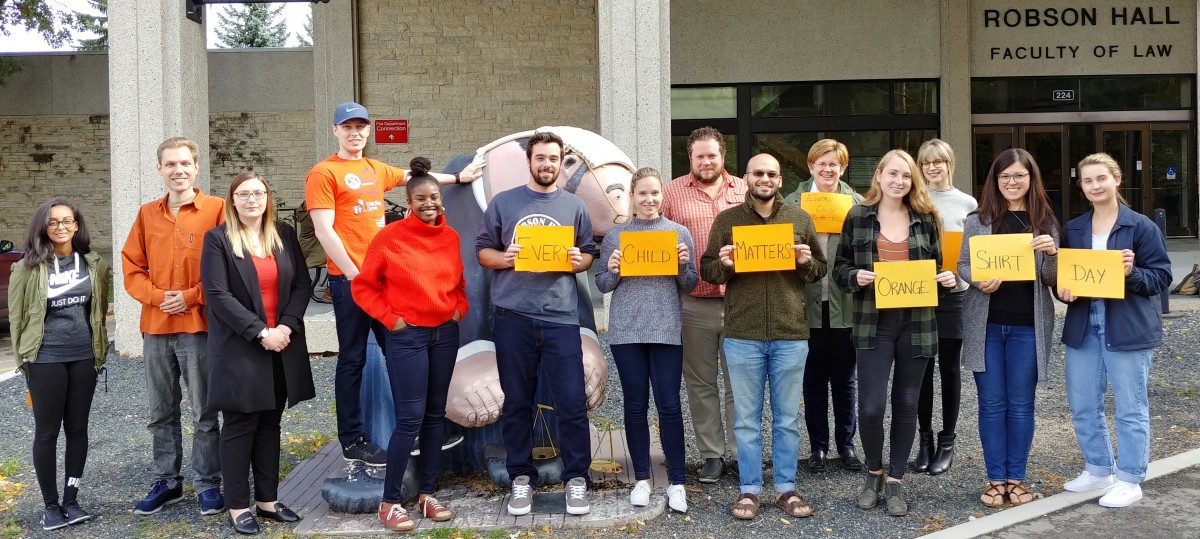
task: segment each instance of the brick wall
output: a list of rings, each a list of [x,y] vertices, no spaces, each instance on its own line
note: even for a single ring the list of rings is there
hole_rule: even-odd
[[[405,168],[412,156],[427,155],[437,171],[454,155],[473,152],[477,147],[507,134],[547,125],[570,125],[598,131],[598,52],[596,0],[499,0],[492,2],[457,0],[434,2],[415,0],[361,0],[358,4],[360,84],[363,102],[375,118],[408,118],[410,143],[369,147],[367,154]]]
[[[108,115],[85,115],[43,116],[0,116],[0,207],[0,239],[9,239],[21,247],[33,208],[54,195],[67,196],[79,202],[88,221],[93,247],[101,253],[111,256],[109,126]],[[233,175],[245,167],[258,172],[274,186],[283,202],[293,207],[302,202],[304,177],[312,164],[312,111],[301,110],[264,113],[210,114],[211,173],[210,192],[222,197]]]

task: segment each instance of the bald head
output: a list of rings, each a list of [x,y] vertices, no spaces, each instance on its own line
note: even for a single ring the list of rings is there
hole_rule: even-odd
[[[761,201],[767,202],[774,199],[782,185],[780,162],[772,155],[765,153],[761,153],[751,157],[748,163],[745,180],[752,196]]]

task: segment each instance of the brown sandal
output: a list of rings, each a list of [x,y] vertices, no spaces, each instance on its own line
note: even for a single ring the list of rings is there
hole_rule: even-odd
[[[1024,486],[1022,482],[1011,482],[1011,481],[1006,484],[1009,502],[1015,506],[1024,504],[1033,501],[1034,497]]]
[[[797,491],[793,490],[784,493],[779,496],[775,502],[775,505],[792,517],[803,518],[811,516],[814,512],[811,506]]]
[[[760,504],[760,500],[756,495],[748,493],[742,493],[735,502],[732,507],[731,514],[736,518],[742,520],[750,520],[755,518],[759,512]]]
[[[988,483],[986,489],[980,497],[980,501],[985,505],[991,507],[1002,507],[1005,503],[1007,494],[1007,490],[1004,483]]]

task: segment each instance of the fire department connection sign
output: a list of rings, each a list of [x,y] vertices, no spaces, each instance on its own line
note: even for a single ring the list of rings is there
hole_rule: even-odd
[[[408,123],[407,119],[377,119],[374,124],[375,136],[375,144],[404,144],[408,143]]]

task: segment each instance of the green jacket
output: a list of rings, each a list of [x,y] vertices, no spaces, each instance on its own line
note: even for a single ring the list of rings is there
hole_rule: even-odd
[[[32,270],[22,260],[13,264],[9,287],[8,303],[11,333],[18,371],[27,362],[35,361],[42,342],[47,305],[48,271],[45,263]],[[91,328],[93,351],[95,355],[95,367],[98,371],[105,361],[107,354],[108,341],[104,318],[112,299],[111,270],[108,263],[94,251],[83,255],[91,273],[92,291],[89,320]]]
[[[821,297],[822,281],[828,280],[830,323],[830,328],[839,328],[843,329],[853,327],[853,302],[851,295],[842,291],[832,280],[831,275],[827,275],[821,279],[808,285],[807,295],[810,300],[806,308],[808,321],[811,328],[820,328],[822,324],[821,309]],[[825,251],[827,259],[831,259],[841,242],[841,234],[829,234]],[[862,203],[863,197],[844,181],[839,181],[838,193],[851,195],[856,205]],[[798,205],[801,193],[809,192],[812,188],[814,179],[810,179],[801,183],[794,194]]]
[[[701,259],[701,275],[707,282],[726,285],[724,308],[726,337],[751,340],[807,340],[810,333],[805,313],[806,285],[820,280],[827,272],[827,260],[819,245],[811,217],[797,206],[786,203],[778,195],[774,200],[771,215],[765,219],[755,211],[752,198],[748,192],[745,203],[725,210],[717,215],[712,226],[707,247]],[[732,244],[732,228],[737,225],[792,224],[795,243],[810,245],[812,253],[811,260],[803,264],[797,264],[794,271],[779,271],[740,273],[722,263],[719,258],[719,251],[723,246]]]

